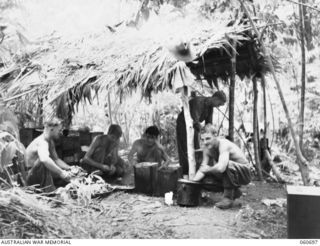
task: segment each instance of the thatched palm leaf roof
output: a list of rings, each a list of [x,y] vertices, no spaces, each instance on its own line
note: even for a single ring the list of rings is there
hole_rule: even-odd
[[[239,55],[239,64],[238,73],[243,70],[245,75],[250,74],[252,69],[247,53],[243,56],[244,62],[240,63],[242,55],[241,49],[256,41],[247,35],[249,27],[239,24],[229,27],[224,23],[214,23],[208,20],[179,18],[170,21],[159,19],[150,21],[139,30],[128,28],[120,29],[111,34],[107,27],[105,32],[97,34],[91,34],[80,39],[64,41],[56,37],[52,37],[39,47],[35,44],[28,57],[28,63],[20,66],[20,70],[4,75],[4,69],[0,69],[0,89],[4,89],[3,98],[14,98],[30,92],[35,96],[45,96],[45,105],[53,105],[53,109],[70,116],[78,102],[82,99],[86,99],[90,102],[92,96],[91,92],[103,89],[109,90],[114,89],[118,91],[120,98],[140,87],[143,96],[150,97],[151,93],[167,89],[176,88],[175,83],[189,84],[195,81],[187,66],[183,65],[170,54],[167,49],[168,40],[183,36],[194,45],[199,58],[195,64],[187,64],[196,76],[205,77],[209,74],[215,79],[226,79],[231,48],[230,39],[236,40],[238,44],[237,51]],[[39,67],[29,74],[30,81],[25,84],[19,74],[23,68],[31,71],[31,67]],[[210,59],[217,59],[219,53],[225,59],[224,63],[219,61],[215,66],[211,66]],[[258,60],[259,65],[256,69],[263,71],[267,70],[264,63]],[[34,52],[39,49],[43,52]],[[206,65],[201,64],[204,60]],[[7,76],[5,80],[3,76]]]
[[[210,84],[210,81],[219,79],[227,81],[230,75],[231,67],[231,52],[233,48],[231,40],[235,41],[237,45],[237,73],[242,80],[244,76],[250,77],[255,74],[259,75],[259,73],[269,71],[266,60],[262,55],[259,50],[257,41],[255,37],[251,35],[250,28],[241,24],[235,26],[222,28],[217,26],[204,29],[198,35],[191,38],[191,43],[195,46],[198,57],[195,61],[187,63],[187,65],[198,79],[207,79]],[[176,72],[180,73],[181,69],[176,69],[176,64],[180,63],[172,56],[164,46],[158,48],[150,55],[148,54],[143,56],[136,62],[130,65],[130,67],[121,73],[116,85],[120,86],[120,97],[125,92],[130,92],[131,89],[141,88],[143,96],[150,97],[151,93],[174,87],[174,83],[173,76]],[[189,75],[188,80],[192,79]],[[182,71],[187,70],[185,67]]]

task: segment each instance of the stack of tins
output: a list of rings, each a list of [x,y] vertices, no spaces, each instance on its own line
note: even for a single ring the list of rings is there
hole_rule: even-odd
[[[160,164],[153,162],[142,162],[144,163],[139,163],[134,166],[135,186],[135,192],[142,193],[151,196],[164,196],[164,194],[171,191],[175,193],[177,190],[177,181],[182,175],[181,169],[179,165],[172,165],[164,169],[159,170]]]

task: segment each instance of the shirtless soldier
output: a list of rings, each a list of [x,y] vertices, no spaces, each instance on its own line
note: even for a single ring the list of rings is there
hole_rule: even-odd
[[[134,165],[135,163],[148,162],[157,162],[160,166],[162,163],[161,167],[165,167],[169,164],[170,160],[170,158],[166,152],[165,152],[164,148],[159,142],[159,137],[160,133],[158,128],[155,126],[151,126],[146,129],[144,134],[142,138],[137,140],[133,143],[132,147],[128,156],[128,159],[131,165]],[[136,152],[137,156],[136,162],[133,157]]]
[[[192,181],[200,181],[206,176],[212,175],[215,182],[223,188],[224,195],[222,200],[215,205],[222,209],[226,209],[232,207],[234,199],[239,198],[242,194],[241,190],[239,189],[241,185],[247,185],[251,180],[251,173],[249,164],[243,152],[239,148],[238,146],[226,139],[220,138],[216,136],[216,132],[212,125],[207,125],[204,132],[201,135],[201,139],[203,146],[203,160],[199,169]]]
[[[118,151],[120,139],[122,135],[122,130],[120,126],[115,124],[110,125],[107,135],[101,135],[94,138],[90,146],[88,151],[82,160],[82,167],[90,173],[94,171],[98,170],[102,171],[102,177],[106,180],[110,178],[114,178],[123,176],[126,170],[125,169],[126,165],[124,160],[118,155]]]
[[[27,176],[27,185],[39,185],[41,189],[42,187],[44,192],[53,192],[56,188],[53,182],[53,176],[58,176],[64,180],[69,181],[73,176],[71,171],[70,173],[71,167],[61,160],[58,156],[56,152],[54,140],[56,140],[59,138],[62,126],[60,120],[56,118],[51,120],[44,123],[44,132],[30,143],[26,150],[26,166],[30,169]]]

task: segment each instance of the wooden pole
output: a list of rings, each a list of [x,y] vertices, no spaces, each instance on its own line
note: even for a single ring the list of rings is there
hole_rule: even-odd
[[[299,168],[301,173],[302,179],[304,185],[308,185],[310,183],[309,172],[308,163],[306,159],[302,155],[298,140],[296,137],[296,134],[293,127],[292,121],[290,117],[289,111],[286,104],[283,93],[281,88],[280,83],[276,75],[275,71],[270,55],[265,46],[263,41],[261,40],[260,33],[254,23],[245,5],[242,0],[239,0],[240,3],[249,20],[252,27],[254,31],[258,37],[260,41],[262,52],[263,52],[272,75],[276,84],[277,88],[281,101],[288,123],[289,127],[294,143],[298,161]]]
[[[252,78],[253,86],[253,93],[254,97],[253,106],[253,141],[254,149],[255,165],[257,172],[259,180],[261,180],[263,179],[262,174],[262,167],[260,159],[259,150],[259,136],[258,117],[258,107],[257,103],[258,97],[257,80],[256,77],[254,77]]]
[[[268,130],[267,123],[267,113],[266,96],[266,82],[264,74],[261,74],[261,84],[263,95],[263,112],[264,118],[263,116],[264,120],[264,136],[263,136],[265,141],[266,141],[267,131]]]
[[[112,118],[111,103],[110,93],[108,90],[108,108],[109,114],[110,124],[113,124]]]
[[[299,20],[300,34],[301,44],[300,42],[301,48],[301,82],[300,103],[299,124],[299,132],[298,130],[299,138],[299,144],[302,151],[303,153],[303,141],[304,121],[305,102],[305,98],[306,74],[306,66],[305,37],[304,18],[303,7],[301,4],[299,7]],[[301,2],[302,4],[302,0],[298,0]]]
[[[195,152],[194,149],[194,134],[193,121],[191,117],[189,105],[188,94],[188,88],[184,87],[181,92],[181,98],[183,106],[184,116],[186,125],[187,139],[187,150],[188,154],[189,172],[189,179],[191,179],[195,176],[196,170]]]
[[[39,96],[38,99],[38,110],[37,108],[38,116],[37,114],[38,118],[37,127],[41,127],[39,128],[43,127],[43,96]]]
[[[236,44],[235,40],[232,40],[232,48],[231,67],[230,85],[229,88],[229,130],[228,128],[229,136],[229,140],[233,142],[234,140],[234,115],[235,95],[235,87],[236,67]]]
[[[304,3],[298,2],[291,0],[286,0],[286,1],[299,5],[304,6],[317,11],[320,12],[320,9],[314,7],[310,5]]]

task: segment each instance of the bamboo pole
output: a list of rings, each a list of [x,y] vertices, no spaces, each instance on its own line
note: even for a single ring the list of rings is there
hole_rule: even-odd
[[[188,88],[184,87],[181,91],[181,98],[183,106],[184,116],[186,125],[187,139],[187,151],[188,155],[189,171],[189,179],[191,179],[195,176],[196,170],[195,152],[194,149],[194,134],[193,121],[191,117],[189,105],[188,93],[187,92]]]
[[[239,0],[240,3],[249,20],[252,27],[254,31],[258,37],[260,41],[262,51],[267,59],[267,62],[272,75],[276,84],[276,85],[281,101],[288,123],[291,134],[294,142],[299,166],[302,178],[303,183],[304,185],[308,185],[310,181],[309,174],[308,162],[307,161],[302,155],[298,140],[296,137],[296,134],[293,127],[292,121],[290,117],[289,111],[286,104],[283,93],[281,88],[280,83],[276,75],[274,67],[270,57],[269,53],[266,48],[263,41],[261,40],[260,33],[256,27],[245,5],[242,0]]]
[[[254,77],[252,78],[253,86],[253,93],[254,97],[253,108],[253,140],[254,150],[255,164],[255,168],[256,168],[259,180],[261,180],[263,179],[262,174],[262,167],[260,159],[259,150],[259,136],[258,117],[257,102],[258,96],[257,81],[256,77]]]

